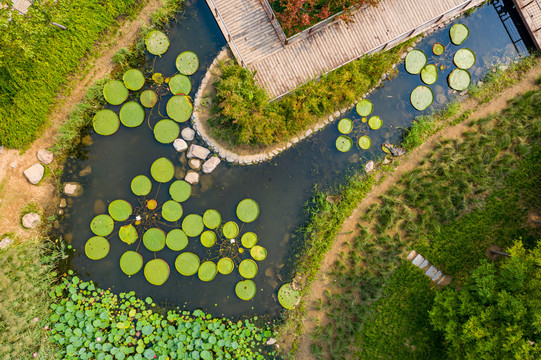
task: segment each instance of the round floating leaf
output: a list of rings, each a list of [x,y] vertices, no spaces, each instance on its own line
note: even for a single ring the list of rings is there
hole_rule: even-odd
[[[341,152],[345,152],[349,151],[352,147],[353,145],[353,141],[350,137],[343,135],[341,135],[336,139],[335,144],[336,148]]]
[[[170,98],[167,104],[166,108],[168,116],[172,119],[178,122],[183,122],[187,121],[190,117],[193,110],[193,106],[188,96],[182,95],[177,95]]]
[[[185,201],[189,198],[191,194],[192,188],[190,184],[183,180],[177,180],[170,185],[169,192],[170,194],[172,199],[178,202],[183,202]]]
[[[413,107],[419,111],[422,111],[429,107],[432,103],[434,98],[432,90],[430,88],[421,85],[415,88],[410,95],[410,101]]]
[[[119,231],[119,236],[121,240],[129,245],[133,244],[138,238],[138,234],[136,229],[132,224],[128,224],[121,227]]]
[[[382,125],[382,121],[380,117],[378,116],[373,116],[368,120],[368,124],[371,129],[375,130],[380,129]]]
[[[246,233],[242,235],[241,240],[242,246],[246,248],[251,248],[256,245],[258,240],[258,236],[255,233],[251,232],[246,232]]]
[[[183,213],[183,209],[180,203],[177,202],[172,200],[168,200],[163,204],[162,209],[162,217],[166,220],[170,222],[175,222],[181,218]]]
[[[96,113],[93,119],[93,127],[96,132],[101,135],[106,136],[114,134],[118,130],[120,126],[120,122],[118,117],[116,113],[109,109],[104,109],[106,110],[101,110]]]
[[[139,126],[144,122],[145,116],[145,112],[141,105],[135,101],[131,101],[124,104],[121,109],[119,114],[120,120],[124,126],[129,127],[135,127]]]
[[[245,300],[247,301],[252,299],[255,295],[257,289],[255,283],[251,280],[245,280],[237,283],[235,287],[235,291],[237,295],[240,299]]]
[[[131,189],[134,194],[138,196],[145,196],[149,194],[152,188],[152,184],[150,179],[147,177],[143,175],[138,175],[132,180],[131,185]]]
[[[361,99],[356,105],[356,112],[360,115],[358,116],[364,117],[368,116],[372,113],[373,109],[373,103],[370,101],[366,99]]]
[[[182,223],[182,229],[186,234],[187,236],[191,237],[195,237],[199,236],[202,232],[204,228],[203,220],[201,216],[196,214],[188,214],[184,219]]]
[[[198,57],[194,52],[190,51],[184,51],[177,57],[176,62],[176,66],[180,73],[186,75],[190,75],[194,74],[197,70],[199,66],[199,61]]]
[[[237,224],[232,221],[228,221],[230,222],[225,223],[222,230],[224,235],[227,239],[233,239],[237,236],[239,232],[239,228]]]
[[[367,117],[362,117],[361,121],[363,122],[361,123],[367,123],[368,119]]]
[[[178,229],[172,229],[167,235],[166,239],[166,243],[167,247],[174,251],[179,251],[184,249],[188,244],[189,243],[188,238],[184,232],[182,230]]]
[[[200,266],[198,270],[198,275],[199,279],[206,282],[210,281],[214,279],[217,273],[217,267],[215,263],[211,261],[204,261]]]
[[[160,259],[153,259],[146,264],[144,269],[144,273],[145,277],[150,283],[154,285],[159,286],[166,282],[168,278],[170,273],[170,269],[168,264],[164,260]]]
[[[144,107],[151,108],[157,103],[158,99],[158,95],[152,90],[145,90],[141,93],[140,97],[140,101],[141,103]]]
[[[113,231],[114,225],[114,221],[109,215],[101,214],[93,218],[90,225],[91,230],[98,236],[105,236],[109,235]]]
[[[175,95],[184,94],[182,95],[187,95],[191,92],[192,86],[190,78],[186,76],[181,74],[177,74],[170,79],[169,84],[170,91]]]
[[[164,231],[160,229],[156,228],[150,228],[144,233],[143,238],[143,242],[145,246],[148,250],[156,252],[162,250],[165,246],[166,235]]]
[[[467,26],[463,24],[455,24],[449,29],[450,38],[453,44],[458,45],[460,45],[468,38],[469,34],[469,30]]]
[[[421,79],[425,84],[429,85],[433,84],[437,81],[438,77],[438,70],[435,64],[430,64],[426,66],[425,66],[421,72]]]
[[[203,215],[203,221],[205,226],[210,229],[214,229],[218,228],[221,224],[222,220],[220,213],[216,210],[212,209],[208,209]]]
[[[291,283],[283,284],[279,290],[278,295],[278,300],[283,307],[287,309],[294,309],[299,302],[301,297],[301,294],[299,290],[294,290]]]
[[[202,233],[200,237],[201,244],[206,247],[209,248],[213,246],[216,243],[217,237],[214,231],[208,230]]]
[[[166,34],[161,31],[157,30],[151,30],[145,37],[145,44],[149,52],[154,55],[160,55],[164,54],[167,50],[170,44],[169,38]]]
[[[157,208],[157,201],[155,199],[151,199],[146,202],[146,206],[149,210],[153,210]]]
[[[127,220],[132,213],[133,210],[131,204],[124,200],[119,199],[115,200],[109,204],[108,209],[110,215],[114,220],[119,221],[123,221]]]
[[[262,261],[266,259],[267,255],[267,252],[265,248],[261,246],[257,245],[254,245],[250,250],[250,254],[252,257],[254,259],[258,261]]]
[[[417,49],[410,51],[407,55],[405,59],[405,68],[408,73],[413,74],[419,74],[426,64],[427,58],[423,51]]]
[[[172,143],[180,134],[180,129],[179,125],[175,122],[171,120],[167,119],[163,119],[156,123],[154,130],[154,135],[157,141],[164,144]]]
[[[456,66],[461,69],[465,70],[470,68],[474,65],[476,61],[476,57],[473,51],[469,49],[465,48],[462,48],[457,51],[454,56],[453,61]]]
[[[251,279],[255,277],[257,275],[258,269],[256,262],[250,259],[246,259],[241,261],[239,265],[239,274],[243,277],[247,279]]]
[[[105,99],[109,104],[114,105],[119,105],[123,103],[128,97],[129,93],[128,89],[124,86],[123,82],[118,80],[109,80],[103,88],[103,94]]]
[[[469,86],[471,82],[471,77],[470,73],[466,70],[459,69],[455,69],[448,75],[448,83],[451,88],[458,91],[462,91],[466,90]]]
[[[249,223],[255,221],[259,215],[260,210],[259,206],[255,200],[248,198],[241,201],[238,205],[236,211],[237,216],[241,221],[245,223]]]
[[[359,146],[360,148],[365,150],[370,148],[371,144],[371,140],[370,137],[366,136],[361,136],[358,141]]]
[[[138,69],[129,69],[124,73],[123,78],[124,85],[125,85],[127,89],[134,91],[140,90],[143,86],[145,82],[145,78],[142,72]]]
[[[343,134],[348,134],[352,131],[353,127],[353,123],[351,119],[347,118],[344,118],[340,120],[338,124],[338,131]]]
[[[125,274],[130,276],[135,274],[140,271],[143,265],[143,257],[139,253],[132,251],[127,251],[120,257],[120,268]]]
[[[154,161],[151,167],[151,174],[154,179],[159,182],[164,183],[169,182],[173,178],[175,169],[173,163],[168,159],[163,157]]]
[[[432,50],[433,54],[437,56],[439,56],[443,54],[445,50],[445,46],[441,43],[437,42],[433,45]]]
[[[93,260],[99,260],[106,257],[108,255],[110,248],[110,244],[107,239],[101,236],[94,236],[87,241],[85,245],[85,253],[87,257]]]
[[[166,81],[161,73],[155,73],[152,75],[152,79],[156,84],[160,85],[164,83]]]
[[[234,261],[229,258],[222,258],[218,261],[217,265],[217,269],[221,274],[226,275],[231,273],[234,269]]]
[[[199,257],[195,254],[190,252],[184,252],[177,257],[175,261],[175,267],[180,274],[185,276],[189,276],[193,275],[197,273],[200,265],[200,261]]]

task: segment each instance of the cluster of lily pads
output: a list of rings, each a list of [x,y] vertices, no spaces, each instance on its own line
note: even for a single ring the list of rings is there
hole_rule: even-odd
[[[162,119],[155,124],[153,129],[156,140],[165,144],[173,142],[179,135],[181,130],[179,124],[187,121],[191,116],[193,109],[192,101],[188,95],[191,91],[192,85],[189,76],[194,74],[200,65],[198,57],[193,51],[183,51],[176,59],[176,67],[179,73],[165,79],[161,73],[154,73],[150,79],[146,79],[142,71],[138,69],[130,69],[125,72],[122,80],[109,80],[103,88],[103,94],[106,101],[112,105],[122,105],[118,115],[112,109],[104,109],[97,112],[93,119],[93,128],[98,134],[106,136],[114,134],[119,128],[121,124],[129,128],[140,126],[144,122],[146,114],[144,108],[153,108],[158,101],[160,96],[170,92],[173,96],[168,100],[166,108],[168,119]],[[145,42],[147,49],[151,54],[160,56],[166,52],[170,44],[169,40],[166,34],[158,30],[152,30],[145,36]],[[139,92],[147,82],[152,83],[151,88]],[[126,102],[130,95],[130,91],[137,92],[131,101]],[[162,93],[164,83],[169,90]]]
[[[427,64],[428,60],[426,55],[423,51],[416,49],[409,52],[406,57],[405,62],[405,68],[408,73],[416,75],[420,74],[422,81],[427,85],[432,85],[438,80],[438,70],[445,70],[444,57],[443,56],[447,47],[437,41],[433,46],[432,51],[435,56],[440,57],[434,64]],[[447,80],[450,88],[457,91],[463,91],[467,89],[471,82],[471,75],[468,70],[475,64],[476,60],[475,54],[472,50],[465,48],[461,48],[453,55],[453,62],[456,67],[449,75]],[[422,111],[426,109],[433,103],[434,97],[432,89],[424,85],[420,85],[413,90],[410,96],[410,101],[413,107],[417,110]],[[455,45],[459,46],[469,37],[469,30],[466,25],[458,23],[453,25],[449,31],[450,40]]]
[[[258,327],[247,320],[235,322],[221,318],[213,318],[199,310],[193,312],[169,310],[165,316],[152,310],[155,306],[151,298],[138,299],[133,292],[116,295],[107,290],[98,289],[92,282],[82,282],[76,276],[65,279],[51,291],[50,296],[59,300],[51,305],[51,314],[45,327],[49,332],[51,342],[61,345],[58,349],[61,359],[133,360],[206,359],[263,359],[269,356],[275,356],[273,352],[265,356],[264,344],[272,334],[270,330]]]
[[[346,152],[353,148],[354,142],[348,134],[351,134],[354,130],[355,124],[350,118],[342,118],[338,124],[338,131],[342,134],[336,140],[335,145],[338,150],[342,152]],[[383,124],[382,119],[378,116],[372,116],[368,118],[373,112],[373,103],[367,99],[363,99],[356,104],[356,111],[362,119],[362,123],[367,123],[369,128],[373,130],[379,130]],[[372,143],[371,138],[367,135],[361,135],[358,139],[357,144],[361,149],[366,150],[370,148]],[[360,132],[365,133],[366,129],[359,129]]]

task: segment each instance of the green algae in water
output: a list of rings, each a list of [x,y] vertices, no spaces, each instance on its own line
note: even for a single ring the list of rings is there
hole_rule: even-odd
[[[126,275],[130,276],[135,274],[139,272],[143,266],[143,257],[138,253],[134,251],[127,251],[120,257],[120,268]]]
[[[169,277],[170,273],[170,269],[168,264],[164,260],[160,259],[153,259],[146,264],[144,270],[144,275],[148,282],[154,285],[158,286],[162,285],[166,282]]]

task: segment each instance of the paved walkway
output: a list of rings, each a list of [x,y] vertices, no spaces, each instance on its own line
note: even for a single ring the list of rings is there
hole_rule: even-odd
[[[249,68],[257,71],[256,78],[261,85],[266,88],[273,98],[281,96],[313,78],[341,66],[370,52],[382,50],[387,44],[392,45],[424,31],[434,24],[445,20],[468,8],[479,4],[483,0],[384,0],[376,7],[368,7],[360,10],[351,15],[352,22],[348,24],[342,21],[338,21],[302,40],[284,45],[264,8],[261,0],[206,0],[231,48],[238,61]]]

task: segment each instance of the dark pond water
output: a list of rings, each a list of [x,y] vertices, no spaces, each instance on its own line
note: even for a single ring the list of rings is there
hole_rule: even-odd
[[[276,314],[281,308],[275,298],[281,283],[291,280],[279,277],[290,249],[288,243],[294,231],[303,221],[303,205],[313,193],[314,185],[329,186],[341,180],[347,172],[364,165],[368,160],[382,157],[381,144],[385,142],[399,143],[404,131],[420,113],[412,108],[409,102],[409,93],[421,83],[419,76],[409,75],[400,64],[397,77],[384,83],[369,98],[374,104],[374,113],[383,119],[383,127],[376,131],[369,130],[352,111],[344,116],[354,119],[358,132],[354,138],[364,131],[372,137],[372,148],[366,152],[356,149],[344,154],[335,150],[334,141],[339,134],[334,123],[267,163],[246,167],[221,164],[212,174],[206,176],[204,189],[199,186],[194,189],[195,194],[183,204],[185,214],[192,213],[201,214],[209,207],[220,211],[224,220],[236,220],[235,209],[238,202],[247,197],[255,199],[260,205],[261,213],[257,221],[244,226],[243,231],[255,231],[259,236],[259,243],[268,250],[268,258],[259,264],[259,274],[254,278],[258,291],[254,299],[248,302],[237,299],[234,290],[235,284],[242,279],[236,271],[227,276],[219,275],[211,282],[205,284],[195,276],[183,277],[175,271],[174,261],[178,253],[165,248],[156,255],[171,265],[171,274],[167,282],[159,287],[151,285],[144,278],[143,271],[129,278],[120,271],[119,260],[123,252],[134,247],[122,243],[117,236],[110,238],[111,250],[107,258],[97,261],[89,260],[84,254],[84,243],[92,235],[89,225],[93,217],[102,210],[99,203],[108,203],[116,199],[124,199],[135,205],[138,199],[129,191],[132,178],[140,174],[148,174],[152,162],[159,157],[167,157],[180,167],[178,155],[171,145],[159,144],[146,124],[134,129],[122,127],[114,136],[104,137],[91,133],[94,144],[83,149],[83,157],[68,159],[64,181],[80,181],[85,189],[83,196],[72,200],[62,231],[73,235],[72,244],[76,250],[71,262],[72,267],[85,279],[92,279],[102,287],[111,289],[116,292],[135,291],[139,297],[152,296],[156,302],[191,309],[200,308],[212,314],[232,317],[257,314]],[[201,68],[192,78],[193,96],[206,69],[225,42],[204,1],[190,2],[180,20],[170,31],[171,46],[168,52],[154,62],[154,70],[168,76],[175,72],[174,60],[181,51],[193,50],[200,56]],[[485,5],[471,15],[457,20],[470,27],[470,36],[462,46],[472,49],[477,54],[477,64],[471,69],[474,83],[490,68],[499,62],[507,62],[518,57],[524,46],[521,41],[514,45],[494,5]],[[452,68],[451,59],[446,59],[447,68],[432,87],[438,100],[425,112],[431,111],[455,96],[446,85],[446,77]],[[437,40],[449,47],[447,53],[453,53],[459,48],[449,43],[447,26],[424,39],[417,47],[429,54],[433,43]],[[202,259],[212,257],[203,250],[198,239],[192,238],[186,250],[197,253]],[[147,262],[155,256],[141,245],[139,250]],[[165,186],[158,192],[158,201],[163,202],[169,197]],[[87,166],[91,166],[91,174],[80,178],[76,175]],[[160,114],[165,114],[166,95],[159,106]],[[162,117],[155,110],[150,120],[152,124]],[[518,35],[511,19],[509,23],[514,35]],[[117,112],[120,107],[111,107]]]

